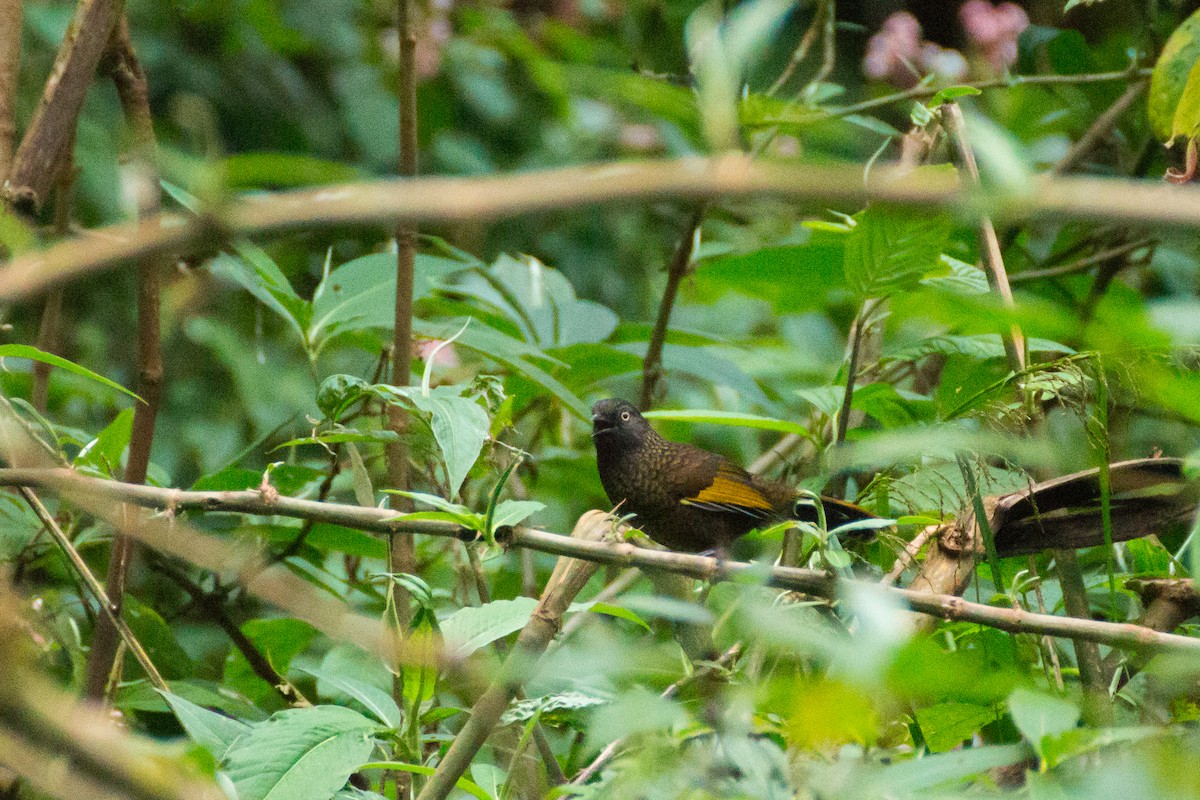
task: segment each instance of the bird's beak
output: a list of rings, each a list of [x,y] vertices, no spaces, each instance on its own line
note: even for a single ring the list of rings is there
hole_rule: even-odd
[[[597,436],[602,433],[611,431],[614,427],[605,418],[599,415],[593,415],[592,419],[593,423],[593,437]]]

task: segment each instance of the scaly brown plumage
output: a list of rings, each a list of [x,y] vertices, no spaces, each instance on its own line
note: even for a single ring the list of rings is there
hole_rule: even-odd
[[[623,512],[636,514],[635,524],[656,541],[674,550],[697,552],[728,549],[733,541],[751,530],[785,518],[797,517],[797,491],[788,485],[751,474],[728,459],[689,444],[670,441],[655,432],[633,404],[614,398],[598,401],[593,408],[593,436],[601,481],[611,502],[619,505]],[[873,516],[859,507],[830,498],[822,498],[829,526]]]

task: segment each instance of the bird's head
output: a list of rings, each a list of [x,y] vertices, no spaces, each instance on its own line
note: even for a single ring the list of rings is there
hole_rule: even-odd
[[[593,407],[593,438],[599,442],[602,438],[606,440],[613,439],[639,439],[648,431],[652,430],[646,420],[632,403],[618,398],[609,398],[598,401]]]

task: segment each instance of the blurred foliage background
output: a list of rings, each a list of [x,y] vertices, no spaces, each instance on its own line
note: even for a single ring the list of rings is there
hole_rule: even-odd
[[[708,204],[670,322],[656,409],[702,411],[699,423],[666,413],[657,429],[751,464],[799,425],[805,434],[766,469],[808,488],[839,492],[889,519],[912,518],[870,543],[846,541],[858,576],[878,580],[926,521],[961,515],[972,506],[962,463],[990,496],[1105,462],[1157,455],[1188,457],[1200,450],[1198,248],[1193,230],[1034,218],[998,231],[1018,304],[1010,314],[987,294],[974,219],[757,199]],[[609,507],[596,475],[587,408],[601,396],[637,397],[666,273],[696,206],[668,201],[590,206],[507,220],[424,227],[417,262],[414,385],[426,379],[451,411],[379,385],[395,285],[392,230],[327,228],[182,254],[167,272],[163,303],[165,391],[152,451],[151,484],[202,489],[256,488],[267,471],[281,494],[371,505],[386,500],[380,403],[401,403],[413,413],[414,490],[443,514],[483,512],[518,450],[527,454],[505,489],[515,519],[566,533],[585,509]],[[553,788],[529,738],[536,722],[568,778],[619,737],[635,743],[578,792],[621,797],[852,797],[1011,792],[1037,797],[1192,796],[1199,752],[1194,664],[1103,652],[1107,671],[1101,712],[1087,705],[1072,643],[949,621],[914,639],[904,612],[874,593],[848,594],[833,613],[749,583],[691,587],[672,600],[643,579],[586,616],[552,651],[468,775],[477,797],[542,796]],[[1053,167],[1149,69],[1196,4],[1151,0],[988,2],[693,3],[670,0],[517,0],[509,5],[434,0],[420,7],[418,52],[420,173],[474,177],[646,157],[685,158],[734,147],[778,163],[854,163],[865,171],[901,160],[906,141],[934,140],[912,166],[937,171],[953,158],[930,97],[937,88],[980,82],[983,93],[960,96],[986,188],[1016,193]],[[377,770],[350,786],[347,777],[372,758],[435,766],[511,637],[528,619],[554,557],[419,536],[414,629],[482,627],[466,669],[441,673],[434,689],[388,708],[392,677],[380,661],[244,594],[232,581],[156,555],[137,562],[124,612],[177,696],[165,703],[130,658],[112,702],[128,729],[162,740],[190,733],[192,770],[223,775],[241,800],[275,796],[251,777],[280,767],[270,756],[324,725],[357,743],[329,761],[296,760],[314,779],[289,797],[404,793]],[[185,216],[243,194],[384,178],[396,172],[398,121],[395,5],[374,0],[127,0],[126,13],[149,83],[167,206]],[[29,509],[4,495],[0,558],[20,593],[36,660],[64,690],[78,689],[97,612]],[[323,592],[374,616],[389,610],[384,541],[344,527],[217,513],[186,518],[209,534],[262,547]],[[130,436],[131,399],[83,375],[56,369],[44,410],[16,404],[83,473],[115,477]],[[122,268],[67,285],[57,353],[124,386],[134,386],[135,274]],[[98,80],[78,121],[73,222],[85,230],[131,218],[124,123],[114,90]],[[1079,551],[1090,614],[1111,621],[1139,621],[1146,607],[1132,580],[1190,577],[1195,561],[1186,525],[1150,537]],[[1128,102],[1068,171],[1154,181],[1184,159],[1153,136],[1145,92]],[[966,596],[996,605],[1064,613],[1056,554],[981,565]],[[69,2],[25,2],[17,127],[27,124],[74,8]],[[232,644],[212,606],[309,697],[358,709],[357,718],[287,706]],[[55,509],[79,551],[102,574],[112,530],[66,504]],[[834,446],[852,331],[869,327],[846,445]],[[32,301],[4,309],[3,343],[37,343],[42,306]],[[741,643],[741,656],[711,665],[676,642],[686,625],[710,626],[717,653]],[[1015,321],[1030,339],[1030,370],[1015,380],[997,334]],[[7,358],[0,387],[15,402],[31,397],[31,363]],[[783,546],[779,530],[751,540],[739,554],[770,563]],[[246,724],[206,739],[195,731],[216,724],[200,705]],[[696,48],[708,26],[719,31],[727,64]],[[478,445],[450,453],[438,424]],[[807,539],[805,564],[838,567]],[[616,575],[602,570],[582,596],[591,597]],[[1008,81],[1010,75],[1058,76],[1047,83]],[[793,68],[788,65],[807,36],[813,44]]]

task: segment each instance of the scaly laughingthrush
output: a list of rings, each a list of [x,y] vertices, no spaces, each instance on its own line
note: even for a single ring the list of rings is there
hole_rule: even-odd
[[[620,506],[620,512],[636,514],[634,524],[655,541],[671,549],[689,552],[718,551],[726,554],[734,540],[752,530],[789,517],[815,522],[815,509],[786,484],[753,475],[726,458],[685,443],[669,441],[655,431],[632,403],[611,397],[593,405],[593,436],[601,481],[610,501]],[[828,527],[874,516],[858,506],[834,499],[821,497]]]

